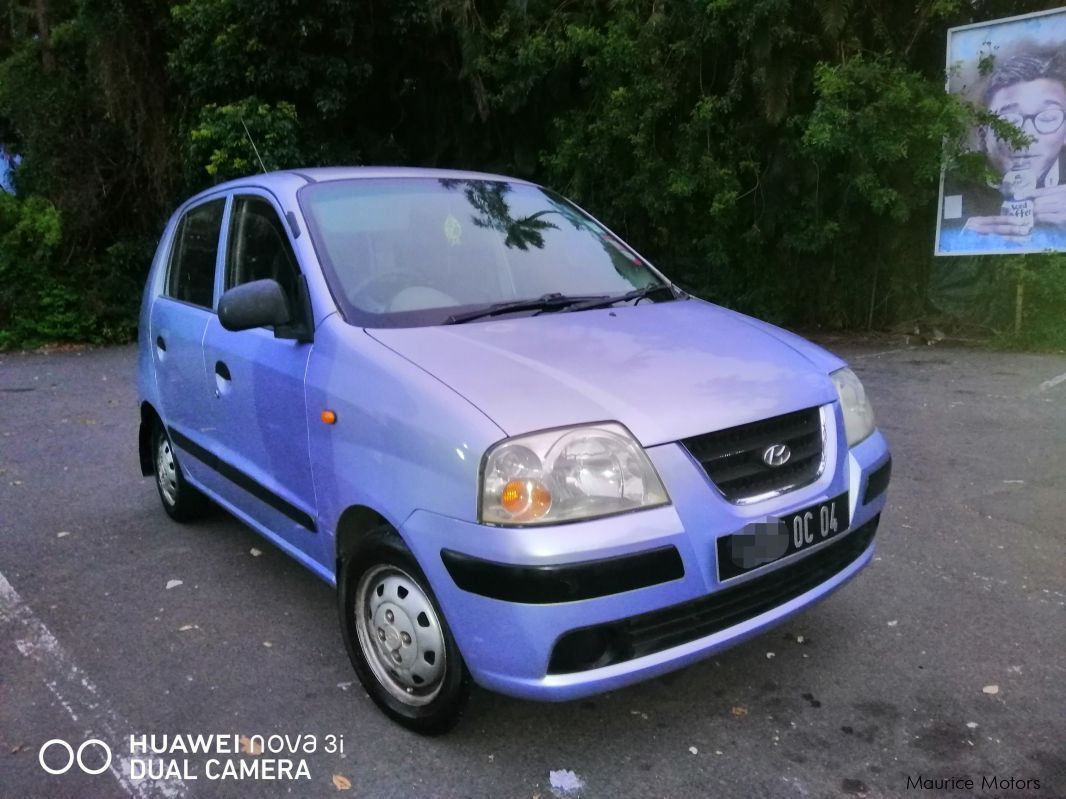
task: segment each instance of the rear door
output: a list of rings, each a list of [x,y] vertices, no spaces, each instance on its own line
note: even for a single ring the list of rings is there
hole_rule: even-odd
[[[218,197],[188,209],[178,223],[173,240],[162,294],[154,300],[150,316],[152,351],[161,406],[160,413],[174,443],[184,457],[180,458],[186,472],[199,484],[214,488],[214,475],[196,453],[210,444],[213,408],[203,372],[203,340],[210,320],[214,319],[216,273],[219,240],[225,214],[226,200]]]
[[[207,322],[204,343],[204,369],[213,394],[213,414],[219,471],[226,480],[225,494],[235,507],[281,539],[277,542],[301,559],[300,554],[316,557],[316,512],[308,446],[308,423],[304,381],[311,344],[276,338],[271,327],[236,332],[226,331],[214,315]],[[285,225],[270,196],[250,191],[233,197],[225,246],[222,291],[262,278],[277,279],[295,309],[300,272]]]

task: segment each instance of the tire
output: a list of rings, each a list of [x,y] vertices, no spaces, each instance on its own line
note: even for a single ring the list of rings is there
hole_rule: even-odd
[[[406,728],[423,735],[439,735],[454,727],[465,707],[470,687],[469,675],[450,630],[421,568],[396,534],[389,527],[372,531],[356,552],[342,561],[338,578],[338,598],[342,635],[352,665],[369,696],[387,716]]]
[[[196,520],[205,515],[209,507],[209,502],[205,496],[186,481],[171,440],[161,425],[157,424],[153,434],[152,443],[154,480],[164,510],[174,520],[182,523]]]

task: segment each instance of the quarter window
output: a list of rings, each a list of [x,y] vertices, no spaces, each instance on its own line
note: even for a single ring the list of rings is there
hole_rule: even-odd
[[[189,211],[181,220],[175,239],[165,294],[175,299],[208,308],[213,307],[213,293],[216,258],[225,200],[219,199],[201,205]]]

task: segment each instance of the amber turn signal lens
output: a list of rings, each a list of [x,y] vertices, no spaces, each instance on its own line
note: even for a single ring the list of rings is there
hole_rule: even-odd
[[[519,512],[525,504],[525,486],[523,482],[515,480],[511,480],[505,487],[501,499],[501,503],[508,512],[513,514]]]
[[[511,480],[504,487],[500,501],[503,508],[510,513],[515,521],[534,519],[543,516],[549,509],[551,505],[551,495],[549,490],[537,480]]]
[[[336,423],[337,417],[334,411],[330,410],[323,410],[320,415],[321,421],[328,425],[332,425]]]

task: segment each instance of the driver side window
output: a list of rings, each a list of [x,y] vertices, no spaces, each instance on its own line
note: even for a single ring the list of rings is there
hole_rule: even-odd
[[[225,274],[225,290],[253,281],[267,278],[276,280],[281,286],[292,307],[296,307],[298,297],[297,288],[300,274],[295,257],[281,221],[271,204],[260,196],[235,197],[231,222]]]

